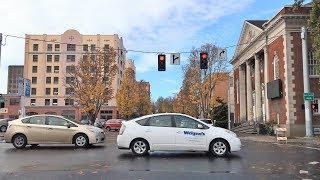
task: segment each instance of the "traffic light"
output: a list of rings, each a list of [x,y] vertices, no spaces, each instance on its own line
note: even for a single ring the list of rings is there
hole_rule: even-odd
[[[166,55],[164,54],[159,54],[158,57],[158,71],[165,71],[166,69]]]
[[[4,108],[4,97],[1,93],[0,95],[0,109],[3,108]]]
[[[206,52],[201,52],[200,55],[200,69],[207,69],[208,67],[208,53]]]

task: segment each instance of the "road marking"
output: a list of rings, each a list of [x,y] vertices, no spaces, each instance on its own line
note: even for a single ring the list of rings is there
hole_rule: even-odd
[[[310,162],[307,164],[314,165],[315,165],[319,163],[320,162],[314,161]]]
[[[302,174],[308,174],[308,171],[302,170],[300,170],[299,173]]]

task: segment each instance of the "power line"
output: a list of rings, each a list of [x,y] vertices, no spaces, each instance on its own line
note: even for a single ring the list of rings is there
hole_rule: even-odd
[[[15,35],[5,34],[4,33],[5,38],[5,42],[3,45],[3,46],[6,44],[7,38],[8,37],[16,38],[21,39],[27,40],[38,41],[49,43],[54,43],[64,45],[71,44],[57,41],[52,41],[37,39],[33,38],[29,38]],[[139,53],[148,54],[170,54],[174,52],[155,51],[146,51],[142,50],[126,49],[117,48],[114,50]],[[223,49],[227,49],[244,45],[254,42],[254,40],[251,40],[244,43],[236,44],[223,47],[221,48]],[[180,52],[176,52],[174,53],[186,54],[190,54],[194,52],[192,51],[182,51]],[[276,35],[278,36],[273,36],[267,38],[270,39],[276,38],[281,36],[283,35]],[[82,47],[85,45],[81,44],[75,44],[75,46],[78,46]],[[97,49],[104,49],[101,47],[94,47]],[[261,41],[266,41],[264,40],[257,40],[258,42]]]

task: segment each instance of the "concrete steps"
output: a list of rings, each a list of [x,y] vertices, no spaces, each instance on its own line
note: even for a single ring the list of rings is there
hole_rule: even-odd
[[[237,133],[242,133],[253,134],[257,134],[257,129],[256,131],[255,125],[246,124],[242,124],[240,125],[233,128],[232,127],[232,131],[236,132]]]

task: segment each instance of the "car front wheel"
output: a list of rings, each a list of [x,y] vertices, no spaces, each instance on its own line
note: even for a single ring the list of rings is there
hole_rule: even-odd
[[[80,147],[84,148],[82,147],[87,147],[89,143],[88,137],[86,135],[82,134],[79,134],[75,136],[75,145],[76,147]]]
[[[210,152],[212,155],[222,157],[227,155],[229,151],[228,147],[229,148],[228,144],[225,140],[219,139],[214,141],[213,141],[210,146]]]
[[[147,154],[149,149],[149,146],[146,140],[140,139],[138,139],[134,141],[131,146],[131,149],[134,154],[139,156],[143,156]]]
[[[27,144],[27,139],[25,135],[22,134],[18,134],[14,136],[12,140],[13,146],[18,149],[23,149]]]

